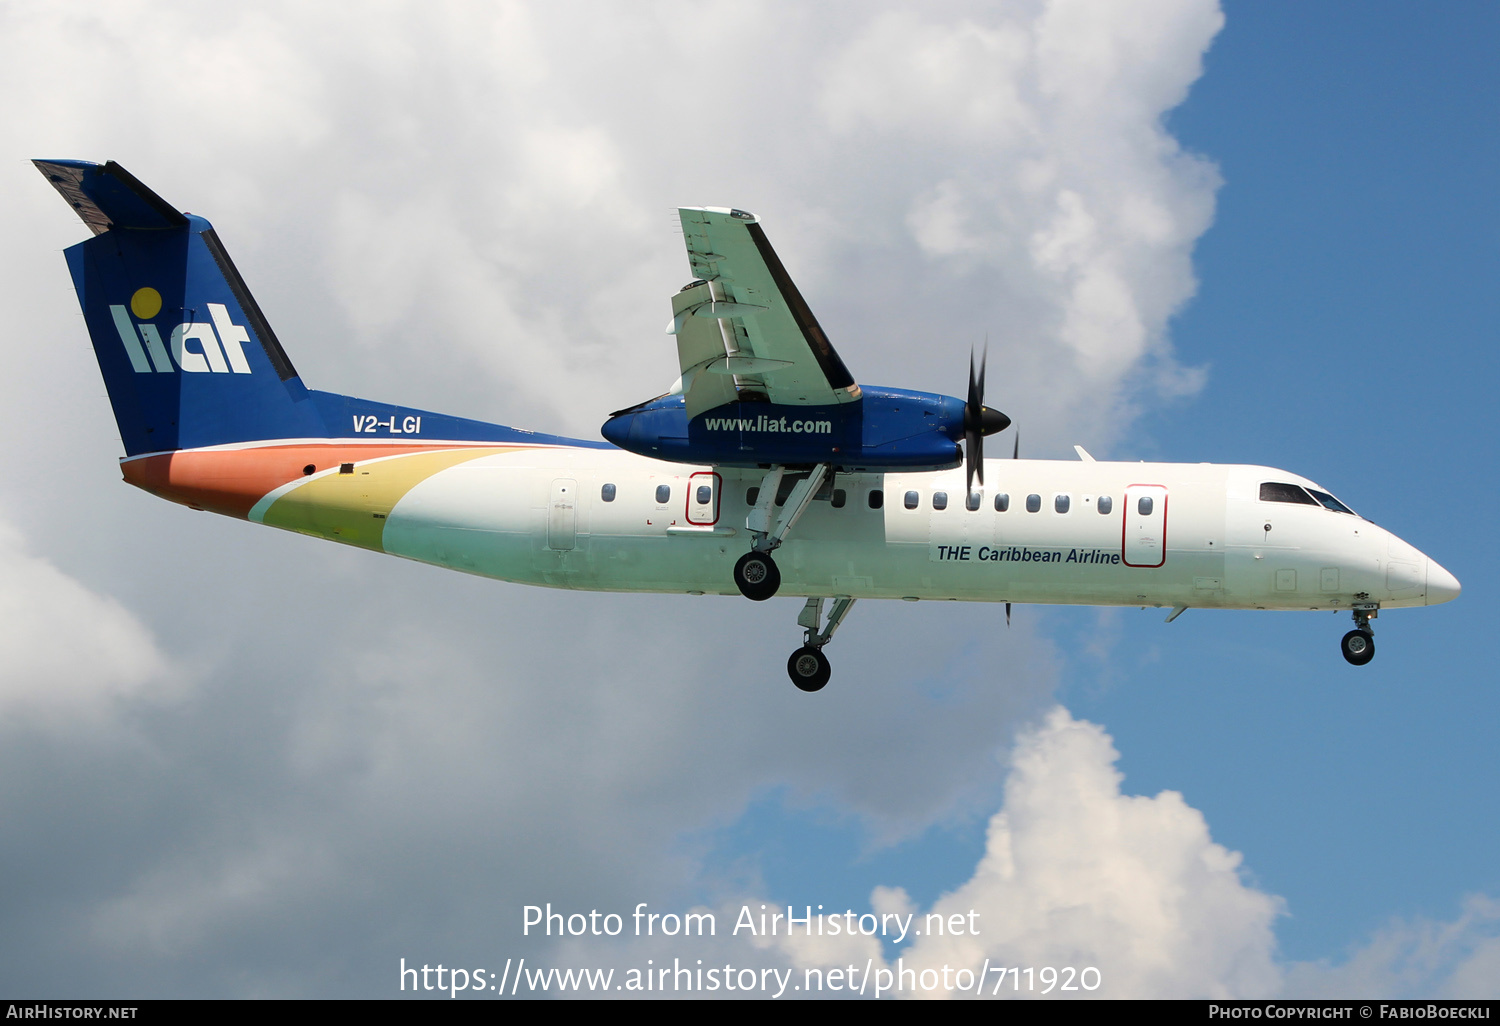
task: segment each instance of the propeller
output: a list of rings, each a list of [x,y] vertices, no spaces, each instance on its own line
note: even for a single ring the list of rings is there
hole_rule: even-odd
[[[984,483],[983,468],[983,437],[1002,431],[1011,424],[1010,418],[999,411],[986,407],[983,403],[987,358],[987,346],[980,362],[977,378],[975,372],[974,356],[971,350],[968,391],[964,415],[964,424],[967,488],[971,494],[976,473],[981,487]]]

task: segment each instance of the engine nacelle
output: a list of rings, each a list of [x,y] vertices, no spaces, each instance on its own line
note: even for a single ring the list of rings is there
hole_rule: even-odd
[[[959,399],[935,394],[865,386],[860,401],[826,406],[793,406],[760,401],[733,402],[714,408],[688,421],[682,395],[666,395],[612,415],[602,428],[603,437],[623,449],[653,458],[682,463],[753,467],[777,464],[791,466],[830,463],[837,471],[947,469],[962,461],[960,443],[964,437],[964,403]]]

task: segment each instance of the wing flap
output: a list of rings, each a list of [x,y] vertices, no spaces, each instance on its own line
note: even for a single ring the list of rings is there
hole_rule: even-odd
[[[712,289],[709,283],[703,282],[680,291],[673,298],[674,318],[668,329],[676,335],[681,375],[681,388],[685,395],[687,415],[690,419],[708,410],[732,401],[736,398],[735,380],[720,373],[704,373],[709,370],[726,364],[728,356],[720,319],[695,316],[695,312],[713,306]]]

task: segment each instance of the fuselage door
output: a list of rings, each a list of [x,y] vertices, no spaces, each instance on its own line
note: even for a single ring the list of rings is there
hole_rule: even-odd
[[[722,488],[722,478],[715,472],[695,472],[690,476],[686,505],[686,520],[689,525],[708,527],[715,525],[719,517],[720,495]]]
[[[577,489],[576,481],[572,479],[557,479],[552,482],[548,508],[547,531],[547,546],[553,550],[572,550],[575,546],[576,503]]]
[[[1167,487],[1158,485],[1135,484],[1127,487],[1124,499],[1122,558],[1126,566],[1151,568],[1164,565],[1166,549]]]

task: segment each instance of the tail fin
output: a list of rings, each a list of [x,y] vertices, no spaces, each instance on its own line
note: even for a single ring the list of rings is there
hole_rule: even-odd
[[[321,415],[208,221],[176,210],[113,161],[102,165],[78,160],[35,160],[37,166],[96,236],[66,250],[66,257],[128,456],[252,440],[322,436],[327,433]]]

